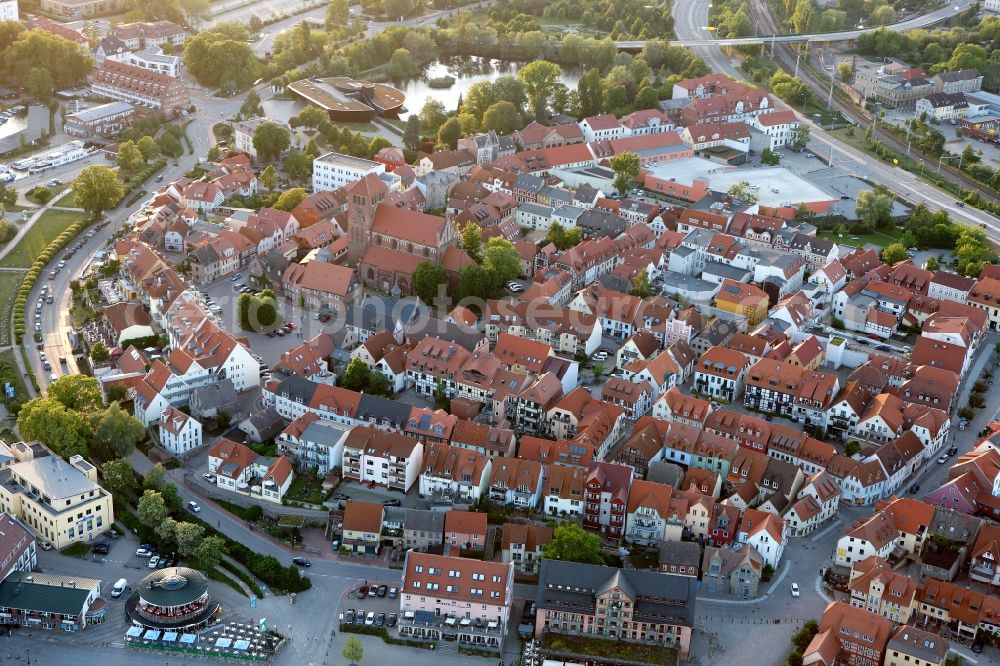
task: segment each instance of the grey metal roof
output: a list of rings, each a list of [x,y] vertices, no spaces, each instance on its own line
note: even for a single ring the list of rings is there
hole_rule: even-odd
[[[13,571],[0,585],[0,607],[12,608],[65,615],[78,615],[85,611],[84,606],[91,589],[100,582],[93,579],[84,579],[76,577],[63,577],[47,576],[48,582],[42,582],[43,574],[20,571]],[[73,581],[73,587],[64,584]],[[28,577],[36,580],[27,581]],[[64,583],[58,586],[57,582]]]
[[[690,627],[694,622],[696,582],[693,578],[645,571],[543,559],[536,594],[536,607],[547,609],[592,614],[596,607],[596,596],[616,586],[634,602],[633,616],[636,621],[658,624],[677,624]]]
[[[195,389],[191,392],[191,396],[189,402],[197,403],[200,409],[216,408],[233,404],[237,399],[237,395],[233,384],[231,380],[227,378]]]
[[[949,649],[949,643],[939,635],[933,634],[912,626],[904,625],[897,628],[893,636],[887,644],[887,650],[892,650],[932,663],[941,663]]]
[[[531,202],[524,202],[519,205],[518,209],[534,215],[551,216],[553,211],[551,207]]]
[[[83,122],[87,122],[96,121],[111,116],[127,112],[134,109],[130,104],[120,101],[115,101],[79,111],[67,115],[67,119],[76,119]]]
[[[710,261],[706,263],[703,274],[708,274],[724,278],[729,278],[740,282],[744,281],[749,274],[749,271],[723,263]]]
[[[443,533],[445,512],[428,510],[408,509],[404,522],[404,530],[432,532],[440,535]]]
[[[575,220],[579,218],[584,213],[585,209],[576,206],[566,205],[561,205],[553,211],[553,215],[568,219]]]
[[[320,420],[310,423],[302,433],[300,439],[305,441],[333,447],[350,428],[338,426],[332,422]]]
[[[406,423],[411,410],[410,406],[394,400],[362,393],[356,415],[357,420],[366,420],[373,419],[377,422],[387,422],[399,428],[403,427]]]
[[[15,464],[10,467],[13,474],[37,489],[42,493],[53,499],[66,498],[88,493],[93,490],[99,490],[100,486],[92,481],[79,470],[57,456],[47,456],[40,458]]]
[[[316,383],[296,375],[291,375],[282,381],[274,392],[278,395],[300,403],[308,405],[311,401],[317,387]]]

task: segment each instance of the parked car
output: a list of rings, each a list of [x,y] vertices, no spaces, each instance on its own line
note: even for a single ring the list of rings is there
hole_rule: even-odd
[[[948,462],[948,456],[944,454],[942,454],[937,460],[938,465],[939,464],[944,464]]]
[[[401,501],[397,499],[388,499],[383,502],[384,507],[385,506],[397,507],[401,506]]]
[[[147,567],[150,569],[155,569],[159,563],[160,559],[159,556],[153,555],[149,560]]]
[[[355,609],[349,609],[345,612],[343,620],[345,624],[353,624],[355,616]]]
[[[357,590],[357,599],[361,600],[365,599],[368,595],[370,589],[366,586],[363,586]]]
[[[800,596],[800,592],[799,587],[797,583],[792,583],[791,586],[791,596],[794,597],[798,597]]]
[[[386,627],[394,627],[397,623],[397,613],[393,612],[387,616],[386,623]]]
[[[238,272],[231,276],[230,280],[231,282],[235,282],[239,281],[242,276],[242,274]]]
[[[216,475],[215,475],[211,473],[205,473],[204,475],[203,473],[203,478],[210,483],[215,483],[217,479]]]
[[[43,550],[48,551],[53,549],[53,548],[52,544],[46,541],[41,541],[39,544],[42,549]]]
[[[376,589],[376,595],[381,598],[387,597],[388,586],[383,584],[384,585],[379,585]]]
[[[376,615],[375,622],[375,626],[380,627],[384,626],[385,622],[385,618],[386,614],[384,612],[380,612]]]
[[[104,540],[94,543],[91,548],[91,551],[96,554],[108,554],[110,550],[111,546],[110,541]]]
[[[201,507],[197,502],[193,501],[188,501],[187,505],[190,511],[197,513],[201,511]]]
[[[958,451],[958,448],[954,446],[950,447],[946,450],[946,455],[951,456],[955,455]]]
[[[392,599],[396,599],[398,595],[398,588],[396,587],[390,587],[388,590],[388,598]]]
[[[311,567],[311,562],[309,559],[301,557],[294,557],[292,561],[295,565],[306,567]]]
[[[910,494],[914,494],[918,493],[920,489],[920,485],[918,483],[914,483],[908,489]]]
[[[375,623],[375,617],[376,615],[374,611],[369,611],[365,618],[364,624],[368,626],[373,626]]]
[[[596,361],[605,361],[608,357],[608,352],[604,350],[600,350],[593,355],[592,359]]]
[[[112,539],[116,539],[120,536],[118,532],[113,529],[102,532],[102,536]]]

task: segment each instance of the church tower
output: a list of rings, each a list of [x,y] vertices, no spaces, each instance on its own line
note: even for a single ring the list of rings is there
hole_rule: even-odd
[[[377,208],[384,200],[388,192],[386,185],[374,174],[369,174],[348,187],[348,266],[357,267],[367,248],[370,243],[370,234]]]

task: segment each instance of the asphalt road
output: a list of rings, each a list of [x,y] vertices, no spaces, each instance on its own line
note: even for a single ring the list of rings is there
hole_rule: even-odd
[[[708,26],[707,21],[699,24],[699,32],[684,32],[676,31],[677,39],[670,42],[675,45],[694,47],[710,44],[721,46],[751,45],[766,43],[823,42],[823,43],[854,40],[861,35],[873,29],[869,27],[824,33],[774,35],[769,33],[762,36],[712,40],[707,31],[700,30],[700,26]],[[975,3],[975,0],[958,0],[934,11],[884,27],[901,32],[931,26],[944,21]],[[630,49],[639,49],[645,44],[645,40],[620,40],[615,43],[621,48]],[[706,16],[709,3],[699,0],[688,0],[675,4],[675,18],[678,14],[677,5],[693,3],[703,5]]]

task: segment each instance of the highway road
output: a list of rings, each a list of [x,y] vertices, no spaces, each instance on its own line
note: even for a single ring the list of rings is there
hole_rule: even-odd
[[[733,46],[778,43],[791,43],[812,42],[821,43],[853,40],[873,28],[860,28],[834,32],[806,34],[766,34],[753,37],[732,38],[715,40],[711,38],[706,29],[708,25],[707,18],[709,3],[702,0],[683,0],[675,4],[674,15],[676,20],[683,14],[691,14],[689,9],[679,10],[678,5],[695,5],[697,14],[703,13],[705,18],[703,22],[696,24],[696,29],[682,31],[675,28],[677,39],[671,40],[672,44],[691,47],[708,46]],[[973,5],[975,0],[956,0],[955,2],[937,10],[898,23],[886,25],[886,28],[899,31],[905,31],[928,27],[942,22]],[[619,40],[614,43],[622,50],[639,50],[645,44],[645,40]]]
[[[907,171],[884,163],[834,138],[811,119],[795,111],[799,120],[811,129],[808,149],[833,165],[844,167],[858,177],[888,187],[916,204],[922,203],[932,210],[945,210],[952,218],[967,224],[986,225],[987,233],[1000,241],[1000,221],[989,213],[970,207],[959,207],[952,195],[933,187]],[[674,7],[675,33],[683,40],[692,40],[705,32],[703,28],[708,24],[708,4],[701,0],[676,0]],[[692,49],[714,71],[723,73],[735,79],[746,81],[746,77],[738,68],[735,61],[726,55],[719,41],[700,44]],[[860,123],[864,120],[845,107],[842,112],[851,122]],[[774,102],[781,108],[789,108],[776,98]],[[805,68],[800,68],[800,76],[805,72]]]

